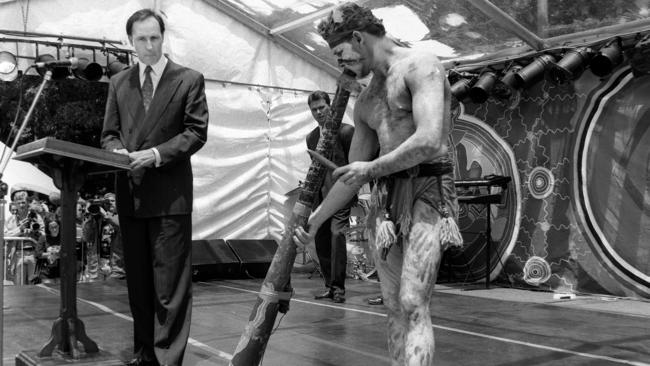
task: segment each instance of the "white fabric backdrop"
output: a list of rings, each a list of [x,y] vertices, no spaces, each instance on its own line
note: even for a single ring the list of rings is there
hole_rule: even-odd
[[[304,179],[310,162],[306,150],[305,137],[316,125],[307,106],[307,93],[282,91],[277,89],[249,87],[229,84],[225,86],[220,83],[208,83],[207,92],[212,123],[208,132],[208,144],[193,157],[195,196],[194,225],[194,238],[236,238],[240,239],[281,238],[286,211],[284,206],[287,192],[297,187],[299,181]],[[345,121],[350,123],[349,112]]]

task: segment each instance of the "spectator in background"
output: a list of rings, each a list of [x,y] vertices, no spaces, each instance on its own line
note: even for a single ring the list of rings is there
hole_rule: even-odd
[[[104,279],[109,276],[113,278],[124,278],[124,271],[119,262],[121,262],[121,239],[116,215],[113,215],[115,202],[114,195],[107,194],[107,198],[89,200],[86,217],[82,228],[84,246],[86,253],[85,257],[86,263],[85,278],[92,281],[101,277]]]
[[[5,239],[8,237],[15,237],[20,236],[21,232],[20,220],[18,216],[18,208],[15,202],[11,202],[9,205],[9,215],[5,221],[4,231]],[[15,276],[15,268],[16,260],[15,256],[16,252],[16,243],[15,239],[10,241],[6,241],[5,253],[6,259],[6,277],[9,278]]]
[[[349,219],[352,204],[357,200],[355,196],[347,205],[336,212],[322,224],[314,238],[317,254],[327,289],[324,293],[315,296],[315,299],[330,299],[334,302],[342,304],[345,300],[345,283],[347,264],[347,252],[345,231],[349,226]],[[312,115],[319,125],[306,136],[306,142],[308,149],[315,151],[321,136],[321,130],[326,120],[331,113],[329,95],[322,91],[315,91],[308,96],[308,104]],[[340,166],[348,165],[348,156],[354,129],[350,124],[341,124],[333,148],[333,162]],[[314,202],[314,206],[318,205],[327,195],[333,184],[332,171],[328,169],[317,202]]]
[[[21,248],[16,248],[17,252],[16,272],[16,279],[24,284],[29,283],[35,284],[40,283],[36,269],[37,259],[41,257],[45,250],[46,240],[44,231],[36,218],[29,218],[23,226],[22,236],[32,239],[30,240],[25,240]],[[22,248],[22,254],[18,252]]]
[[[9,215],[5,221],[4,232],[5,236],[16,236],[20,234],[20,224],[18,216],[18,209],[15,203],[11,202],[9,205]]]
[[[46,247],[45,251],[42,255],[43,268],[41,270],[41,277],[50,278],[56,278],[60,276],[59,257],[61,246],[60,223],[55,220],[46,221],[46,228],[45,233]]]
[[[27,202],[28,195],[27,191],[17,191],[12,194],[12,200],[15,204],[17,209],[17,216],[20,221],[24,220],[27,216],[28,211],[28,200]]]
[[[54,192],[48,196],[48,200],[49,210],[52,214],[55,214],[57,209],[60,205],[60,193],[56,192]]]
[[[36,220],[42,233],[45,234],[45,229],[44,210],[40,200],[36,199],[32,199],[28,204],[28,218],[31,220]]]
[[[102,234],[104,222],[104,214],[101,200],[90,199],[88,202],[84,215],[82,226],[82,244],[85,252],[84,259],[85,264],[84,279],[91,281],[98,279],[100,275],[108,275],[102,269],[102,264],[100,260],[102,244]]]
[[[85,250],[83,242],[83,225],[85,218],[86,201],[79,197],[76,206],[75,224],[76,232],[76,236],[75,249],[77,260],[77,272],[83,280],[83,271],[85,263]],[[57,212],[57,218],[59,222],[61,222],[60,211],[60,206]]]
[[[110,256],[111,278],[124,279],[126,276],[124,268],[123,255],[122,239],[119,224],[119,220],[116,207],[115,194],[110,192],[109,192],[104,195],[105,205],[105,218],[106,222],[104,236],[106,238],[110,238]]]

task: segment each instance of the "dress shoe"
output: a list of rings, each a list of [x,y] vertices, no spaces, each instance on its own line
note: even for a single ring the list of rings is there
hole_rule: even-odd
[[[344,303],[345,301],[344,292],[335,292],[332,299],[334,303]]]
[[[334,293],[330,290],[327,291],[319,295],[314,296],[314,299],[318,300],[323,299],[333,299],[334,295]]]
[[[383,305],[383,298],[381,295],[373,298],[369,298],[367,301],[369,305]]]

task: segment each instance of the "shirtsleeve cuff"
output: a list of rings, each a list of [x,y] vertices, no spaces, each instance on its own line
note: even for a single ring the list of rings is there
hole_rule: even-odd
[[[158,167],[162,164],[160,154],[157,148],[153,147],[151,150],[153,151],[155,158],[155,167]]]

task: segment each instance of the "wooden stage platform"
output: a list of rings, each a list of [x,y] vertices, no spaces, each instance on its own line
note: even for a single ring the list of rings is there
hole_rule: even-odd
[[[580,296],[573,300],[554,300],[552,293],[500,288],[467,292],[452,286],[438,286],[431,309],[436,338],[435,365],[473,366],[586,365],[650,365],[650,302],[594,296]],[[386,343],[386,308],[369,305],[364,300],[379,293],[378,283],[348,280],[347,302],[343,304],[313,300],[313,295],[323,290],[322,280],[300,273],[294,275],[292,281],[296,293],[291,302],[291,309],[272,336],[263,362],[263,366],[361,366],[390,365]],[[191,335],[184,362],[188,366],[227,365],[248,317],[261,281],[252,279],[199,282],[194,283],[194,299]],[[4,335],[3,365],[13,365],[15,355],[24,350],[40,348],[48,339],[53,321],[59,313],[59,286],[50,284],[33,286],[5,286]],[[122,360],[130,360],[132,343],[132,325],[124,280],[112,280],[78,284],[78,311],[88,334],[100,347]]]

